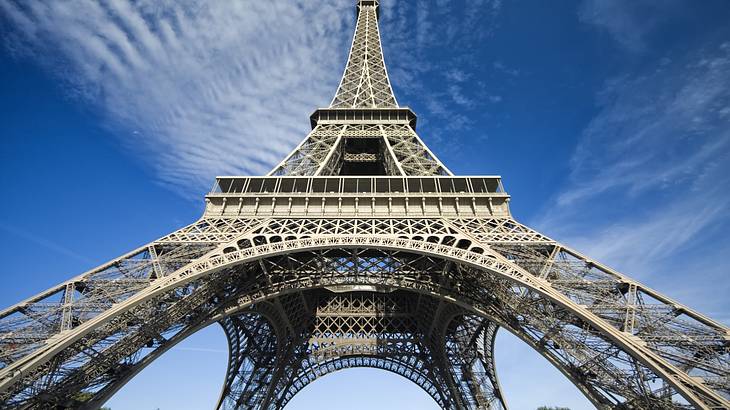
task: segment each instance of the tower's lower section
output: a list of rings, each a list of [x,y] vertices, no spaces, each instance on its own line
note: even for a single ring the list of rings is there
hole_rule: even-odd
[[[228,373],[219,408],[282,408],[299,391],[317,378],[338,370],[355,367],[374,367],[398,374],[417,384],[443,408],[452,409],[475,408],[505,408],[495,378],[492,348],[495,325],[449,303],[427,296],[403,291],[335,293],[325,289],[285,295],[253,306],[246,312],[229,317],[222,321],[231,349]]]
[[[10,308],[0,313],[0,401],[4,407],[29,409],[98,407],[152,361],[202,327],[218,322],[225,328],[231,353],[219,408],[281,408],[301,389],[316,378],[344,367],[367,366],[393,371],[419,385],[444,408],[500,408],[506,406],[494,369],[493,341],[498,327],[513,333],[552,363],[599,408],[730,408],[730,331],[725,327],[511,219],[507,199],[497,177],[270,177],[266,178],[220,178],[202,220]]]

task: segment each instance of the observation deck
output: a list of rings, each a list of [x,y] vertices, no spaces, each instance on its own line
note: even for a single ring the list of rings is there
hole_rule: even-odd
[[[206,197],[205,216],[252,217],[272,216],[329,217],[351,216],[356,217],[510,217],[509,204],[510,196],[505,192],[499,176],[287,176],[268,177],[252,176],[222,176],[217,178],[212,190]]]

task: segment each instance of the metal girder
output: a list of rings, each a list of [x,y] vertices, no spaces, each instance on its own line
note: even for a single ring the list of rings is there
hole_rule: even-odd
[[[310,133],[269,175],[276,176],[309,176],[346,175],[344,164],[356,162],[383,162],[383,175],[401,175],[412,176],[435,175],[453,175],[448,169],[425,145],[407,119],[403,119],[392,123],[373,124],[371,120],[364,120],[360,123],[336,122],[316,125]],[[369,152],[348,152],[348,145],[351,141],[370,139],[360,144],[373,149]]]
[[[328,110],[321,110],[328,114],[325,121],[318,117],[309,135],[278,165],[268,174],[274,176],[343,175],[348,173],[347,163],[375,162],[381,164],[379,172],[385,175],[452,175],[448,169],[426,146],[415,131],[415,115],[409,110],[404,108],[410,115],[400,112],[387,73],[383,56],[377,18],[378,2],[359,2],[358,7],[358,16],[349,57],[340,84]],[[359,139],[372,139],[352,152],[348,152],[349,143]],[[365,147],[369,152],[361,152]]]
[[[192,224],[0,312],[0,407],[30,409],[99,407],[135,375],[177,343],[213,322],[222,324],[231,354],[218,408],[281,408],[309,383],[331,372],[352,367],[374,367],[397,373],[422,387],[442,408],[507,408],[494,365],[494,341],[499,327],[513,333],[555,365],[597,408],[686,408],[717,409],[730,407],[730,329],[514,220],[500,177],[454,177],[415,134],[416,114],[397,105],[385,68],[377,23],[378,0],[359,0],[357,25],[345,73],[330,107],[312,114],[312,133],[266,177],[219,177],[207,198],[204,217]]]
[[[333,108],[397,107],[398,105],[392,90],[385,66],[380,39],[377,17],[377,4],[367,5],[358,5],[359,12],[352,44],[347,64],[338,89],[330,105]]]
[[[232,316],[221,321],[228,336],[231,352],[227,378],[219,408],[282,408],[298,392],[317,378],[338,370],[355,367],[375,367],[398,374],[416,383],[444,408],[505,408],[497,404],[501,399],[498,390],[492,389],[491,381],[484,384],[478,378],[494,372],[493,364],[484,353],[479,337],[486,337],[482,330],[494,325],[475,316],[465,316],[463,310],[453,305],[430,314],[422,309],[416,309],[418,294],[403,292],[366,292],[336,293],[321,290],[306,292],[307,306],[296,302],[300,294],[284,295],[264,304],[256,304],[240,316],[249,320],[236,320],[240,315]],[[290,371],[292,377],[272,381],[273,368],[287,369],[285,362],[290,360],[290,355],[282,353],[291,345],[303,345]],[[285,322],[295,322],[301,325],[285,334],[280,332],[258,333],[262,319],[276,323],[269,328],[285,329]],[[249,319],[268,305],[270,312],[275,302],[287,306],[286,312],[297,319],[287,319],[278,314],[264,313],[256,320]],[[274,333],[281,342],[277,345],[268,346]],[[429,305],[442,304],[426,296]],[[257,382],[265,375],[270,376],[266,383]],[[451,389],[445,390],[446,380],[450,380]],[[450,350],[446,356],[447,337]],[[251,346],[265,346],[252,351]],[[440,329],[435,335],[432,331],[433,327]],[[466,374],[469,381],[461,381]],[[465,354],[455,348],[470,352]],[[246,325],[254,330],[245,330]]]
[[[456,237],[445,236],[441,243],[387,236],[342,236],[334,234],[261,244],[233,252],[214,254],[155,282],[152,286],[57,340],[37,355],[11,366],[26,377],[15,377],[4,369],[2,391],[6,398],[21,403],[51,396],[48,390],[79,389],[111,382],[105,369],[130,359],[152,335],[163,334],[177,319],[176,314],[157,312],[151,315],[149,309],[173,310],[182,316],[180,304],[190,311],[225,312],[227,300],[233,299],[235,306],[245,306],[285,292],[325,287],[336,289],[398,289],[435,294],[480,317],[488,318],[518,335],[547,356],[600,406],[626,405],[647,409],[652,406],[681,407],[682,398],[696,407],[711,408],[725,405],[728,368],[726,328],[688,311],[686,318],[676,314],[669,316],[657,306],[635,307],[639,323],[652,322],[651,334],[641,332],[638,324],[633,335],[620,329],[624,322],[605,312],[611,306],[622,315],[627,311],[620,298],[623,281],[615,281],[613,304],[585,304],[588,294],[605,302],[608,294],[605,280],[593,271],[592,276],[600,278],[595,286],[590,286],[589,271],[573,263],[554,263],[553,273],[542,279],[529,271],[529,264],[517,260],[516,245],[497,251],[486,244],[471,243],[467,246]],[[135,319],[144,313],[170,321],[150,329],[154,324]],[[567,274],[585,277],[580,286],[564,289]],[[454,261],[454,266],[444,283],[443,265],[445,260]],[[689,318],[695,318],[691,330],[678,339],[676,328],[688,329]],[[79,356],[90,346],[105,346],[93,355]],[[51,359],[57,384],[47,378]],[[651,291],[637,284],[637,292],[649,295]],[[79,379],[80,372],[86,384],[68,382]],[[268,266],[265,271],[260,268],[260,259]],[[40,395],[39,385],[47,386]],[[680,362],[682,351],[687,359]],[[101,358],[113,352],[112,358]],[[613,271],[604,274],[616,277]]]

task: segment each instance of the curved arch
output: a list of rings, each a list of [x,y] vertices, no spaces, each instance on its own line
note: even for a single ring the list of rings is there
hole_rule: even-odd
[[[261,309],[251,310],[251,304],[236,306],[224,316],[219,315],[208,318],[207,320],[181,332],[151,353],[136,365],[125,377],[110,385],[95,396],[92,401],[88,402],[86,408],[93,409],[102,405],[147,366],[180,342],[200,330],[216,322],[220,323],[229,317],[245,314],[257,314],[271,320],[271,311],[267,309]],[[571,375],[566,372],[565,368],[544,350],[535,345],[533,341],[518,331],[510,328],[505,323],[500,324],[510,332],[536,350],[560,371],[570,379]],[[487,323],[483,325],[484,330],[485,354],[493,354],[494,344],[494,334],[499,326],[494,323],[495,317],[484,317]],[[412,377],[404,376],[418,385],[432,397],[444,408],[444,400],[431,388],[432,384],[415,381]],[[600,408],[606,405],[594,397],[591,391],[587,390],[582,386],[578,385],[579,389]],[[259,307],[267,303],[277,296],[268,296],[265,300],[255,302]],[[293,391],[299,391],[315,379],[311,379]],[[493,384],[501,392],[497,378],[495,377]],[[392,359],[385,358],[384,363],[396,363]],[[225,392],[222,391],[218,406],[219,408]],[[433,294],[435,298],[446,301],[446,299]],[[496,376],[496,370],[491,370],[490,375]],[[284,403],[292,398],[293,393]],[[503,400],[502,405],[506,408],[506,404]],[[490,360],[491,367],[495,364]],[[491,332],[492,336],[486,336]]]
[[[282,355],[284,333],[275,320],[270,320],[273,315],[265,303],[239,314],[226,317],[219,321],[227,338],[229,350],[229,357],[226,375],[219,397],[216,408],[222,408],[226,404],[233,408],[253,408],[257,398],[243,395],[243,391],[264,389],[269,385],[273,376],[273,368],[277,364],[276,359]]]
[[[130,381],[161,356],[189,337],[208,326],[214,324],[216,320],[209,320],[180,332],[172,338],[168,339],[166,343],[157,347],[153,352],[151,352],[137,363],[134,367],[127,369],[124,375],[95,393],[95,395],[80,408],[91,409],[98,409],[124,387]]]
[[[266,305],[277,296],[269,296],[263,301],[257,301],[254,308],[252,304],[238,306],[224,315],[213,316],[182,331],[157,348],[127,372],[124,376],[97,393],[92,400],[86,402],[83,408],[90,409],[98,408],[107,401],[145,368],[175,346],[193,334],[206,327],[217,322],[221,324],[229,341],[230,352],[234,353],[236,349],[232,346],[233,332],[225,323],[229,319],[244,315],[255,315],[260,316],[271,323],[277,323],[271,318],[277,314]],[[350,356],[326,360],[317,363],[318,369],[328,368],[328,372],[319,374],[314,378],[306,379],[307,373],[302,374],[292,385],[293,389],[287,390],[287,394],[282,403],[282,407],[298,392],[317,378],[336,370],[353,367],[374,367],[397,374],[415,383],[444,408],[447,398],[443,397],[434,384],[430,382],[431,379],[412,363],[390,357],[381,358],[363,355],[359,356]],[[221,408],[226,395],[225,386],[230,383],[226,379],[218,401],[216,408]],[[229,367],[237,367],[234,357],[229,357]],[[282,329],[272,326],[277,334],[281,335]]]
[[[281,403],[283,407],[307,386],[316,380],[325,376],[341,370],[352,368],[374,368],[390,372],[406,379],[414,383],[430,396],[441,408],[447,408],[447,402],[427,375],[408,363],[391,358],[385,358],[369,356],[349,356],[332,359],[317,364],[326,370],[312,378],[303,377],[296,380],[289,390]]]
[[[596,329],[636,359],[640,361],[672,386],[686,399],[695,405],[702,405],[702,399],[709,399],[722,403],[727,402],[711,390],[691,379],[680,370],[673,367],[664,361],[655,353],[643,348],[634,338],[617,330],[584,307],[578,305],[569,298],[552,288],[548,281],[534,276],[495,252],[488,252],[482,255],[453,247],[458,238],[454,236],[446,236],[443,241],[450,245],[436,245],[421,241],[380,237],[322,237],[289,242],[295,250],[300,246],[295,245],[298,241],[304,247],[312,249],[325,249],[329,247],[346,248],[366,246],[372,248],[381,248],[395,250],[402,249],[443,258],[468,265],[472,267],[485,269],[496,275],[520,284],[576,314],[583,321],[595,325]],[[270,252],[274,254],[287,251],[287,246],[272,246]]]
[[[393,295],[369,292],[356,292],[348,295],[310,290],[316,297],[301,297],[316,306],[315,324],[305,331],[306,354],[300,359],[295,359],[297,366],[287,368],[285,374],[294,374],[293,378],[282,378],[273,381],[266,395],[271,398],[260,398],[269,407],[280,408],[307,384],[328,373],[344,367],[363,366],[383,368],[405,376],[426,390],[442,408],[505,408],[493,375],[488,375],[489,379],[472,377],[466,368],[473,365],[476,346],[468,346],[469,352],[452,351],[444,363],[439,362],[444,353],[440,347],[445,341],[441,330],[434,333],[435,339],[430,339],[428,326],[437,325],[439,329],[445,329],[464,311],[458,308],[437,309],[435,316],[427,312],[433,307],[449,301],[420,296],[413,292],[397,292]],[[241,397],[251,397],[251,389],[235,393],[227,402],[234,403]],[[480,332],[487,322],[479,320],[476,327],[471,326],[469,331]],[[338,312],[345,312],[345,320],[338,321]],[[381,311],[378,320],[366,318]],[[252,403],[246,403],[246,408],[257,407]],[[466,362],[459,357],[463,355],[468,355]],[[229,367],[229,374],[238,372]],[[283,363],[279,363],[279,369],[287,366]],[[412,309],[416,304],[423,309]],[[271,298],[277,300],[285,295]],[[490,363],[485,363],[492,372]]]
[[[492,319],[465,312],[453,315],[446,327],[447,330],[445,340],[447,357],[451,358],[449,363],[459,375],[456,379],[462,383],[466,389],[473,391],[472,395],[484,398],[490,408],[509,409],[497,376],[494,351],[496,336],[499,327]]]
[[[36,370],[49,359],[101,326],[158,296],[203,277],[210,276],[235,265],[288,253],[330,249],[357,248],[379,249],[395,251],[405,249],[416,254],[445,259],[468,267],[489,273],[500,279],[522,287],[533,295],[552,303],[553,308],[564,309],[567,314],[574,315],[578,321],[588,325],[596,332],[657,375],[695,406],[704,407],[711,403],[728,403],[723,398],[662,360],[654,353],[645,349],[628,335],[621,333],[584,307],[580,306],[553,288],[548,281],[533,276],[494,252],[479,254],[448,246],[410,240],[385,237],[340,237],[324,238],[320,237],[258,246],[211,257],[182,269],[175,274],[154,281],[152,286],[140,292],[121,305],[110,309],[97,317],[83,324],[55,342],[32,360],[22,361],[16,365],[11,366],[15,373],[3,380],[1,387],[4,392],[22,376],[26,376]],[[485,316],[484,303],[473,299],[461,289],[449,289],[446,296],[459,299],[455,302],[472,309]],[[402,277],[403,287],[417,287],[418,281]]]
[[[279,357],[277,376],[271,382],[257,404],[247,403],[245,407],[281,408],[306,384],[327,373],[344,367],[367,366],[382,368],[400,374],[413,381],[425,390],[444,408],[455,408],[453,401],[453,392],[443,389],[444,384],[433,360],[433,347],[422,339],[422,320],[414,309],[417,297],[414,293],[400,292],[389,293],[361,292],[336,293],[322,289],[311,289],[304,292],[283,293],[271,298],[271,305],[280,307],[282,323],[294,324],[285,341],[287,352]],[[245,391],[233,393],[226,403],[235,403],[241,396],[252,397],[252,388]],[[238,370],[229,368],[229,374]]]
[[[266,309],[262,310],[251,310],[251,306],[255,303],[251,302],[244,305],[235,305],[224,314],[213,316],[182,331],[161,345],[143,359],[127,372],[124,376],[100,391],[83,408],[92,409],[97,408],[106,402],[132,379],[149,365],[179,343],[200,330],[216,322],[220,323],[229,317],[244,314],[258,314],[270,320],[270,311]],[[494,349],[494,336],[499,326],[503,327],[536,350],[567,377],[572,378],[566,371],[564,367],[543,349],[539,349],[532,341],[523,334],[502,322],[498,327],[494,321],[499,320],[492,317],[483,317],[489,322],[484,326],[485,330],[484,340],[492,356]],[[406,376],[397,372],[393,372],[413,381],[445,409],[444,400],[430,383],[414,380],[420,373],[414,372],[412,377]],[[591,391],[578,384],[579,389],[598,407],[606,405],[596,398]],[[297,388],[284,402],[288,402],[299,391],[315,379],[311,379]],[[277,297],[269,294],[266,298],[255,302],[259,306]],[[385,358],[383,362],[383,366],[397,361]],[[225,392],[222,390],[217,409],[221,405]],[[430,295],[445,302],[447,299],[438,295]],[[497,379],[495,376],[494,385],[502,392]],[[370,367],[379,367],[380,362]],[[491,374],[496,376],[496,371],[493,370]],[[366,356],[355,356],[355,358],[362,358]],[[506,404],[503,400],[502,405],[506,408]],[[356,367],[352,364],[345,367]],[[312,288],[308,290],[314,290],[319,288]],[[487,336],[490,332],[493,336]]]
[[[226,332],[226,328],[222,323],[228,316],[224,317],[219,315],[209,317],[199,322],[192,324],[157,346],[153,351],[148,354],[133,366],[127,369],[123,376],[96,392],[93,398],[87,402],[83,408],[92,409],[98,408],[108,401],[111,397],[122,389],[125,385],[156,360],[189,337],[201,330],[216,323],[220,323],[229,342],[229,352],[232,351],[231,346],[230,335]],[[273,323],[268,315],[271,314],[266,310],[251,310],[248,305],[243,307],[241,312],[236,313],[237,315],[244,314],[251,314],[258,315],[268,321]],[[275,333],[279,334],[277,328],[273,326]],[[229,367],[233,358],[229,357]],[[219,396],[223,396],[222,391]]]

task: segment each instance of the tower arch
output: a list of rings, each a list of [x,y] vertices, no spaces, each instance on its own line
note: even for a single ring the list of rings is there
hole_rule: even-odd
[[[177,278],[166,278],[167,285],[154,286],[146,293],[135,298],[135,309],[144,309],[151,302],[157,303],[171,291],[203,279],[204,283],[180,301],[205,301],[198,295],[210,295],[211,288],[240,283],[243,277],[261,285],[260,276],[252,276],[251,268],[259,265],[257,275],[276,276],[271,267],[282,265],[274,258],[295,256],[300,266],[290,266],[285,269],[302,281],[296,284],[283,282],[245,290],[230,288],[232,301],[225,303],[220,298],[203,317],[210,317],[214,310],[224,317],[242,306],[259,303],[268,297],[292,293],[316,287],[339,290],[391,288],[438,295],[458,307],[489,318],[525,340],[542,353],[549,349],[553,363],[562,363],[562,371],[585,392],[590,391],[590,399],[604,406],[626,403],[648,405],[671,403],[681,395],[690,402],[698,399],[666,375],[665,363],[652,362],[652,352],[626,342],[622,345],[616,342],[616,333],[608,323],[554,291],[549,283],[537,281],[513,263],[498,254],[476,254],[463,249],[419,241],[391,238],[334,238],[327,240],[306,239],[271,244],[212,256],[208,262],[179,272]],[[633,397],[618,397],[609,393],[620,388],[625,395],[629,388],[624,370],[629,365],[639,368],[648,380],[663,382],[653,397],[646,389],[651,385],[637,386]],[[587,359],[589,364],[594,363],[589,347],[600,343],[617,354],[610,358],[616,363],[608,367],[576,369],[575,362]],[[99,317],[97,325],[78,330],[72,339],[62,341],[69,347],[88,343],[89,334],[103,325],[115,324],[121,312],[110,312],[105,323]],[[396,275],[383,264],[383,269],[369,270],[360,282],[352,282],[351,271],[342,271],[344,265],[356,270],[371,262],[377,258],[382,263],[398,263],[402,270]],[[527,316],[527,311],[510,311],[506,308],[527,301],[540,309]],[[579,338],[592,338],[590,343],[575,345],[575,339],[558,339],[557,335],[567,336],[567,331]],[[312,266],[322,267],[315,282],[307,269]],[[421,274],[411,279],[405,270],[411,266]],[[559,314],[562,320],[549,323],[544,322],[549,312],[552,318]],[[429,262],[435,271],[427,269],[424,257],[432,257]],[[444,264],[454,264],[454,270],[444,271]],[[49,353],[45,360],[58,359],[57,355]],[[470,289],[461,288],[460,283],[472,283]],[[262,263],[271,265],[268,269],[261,268]],[[351,248],[358,252],[342,252]],[[563,348],[570,343],[571,350]],[[147,328],[139,333],[148,334]],[[445,273],[450,280],[444,282]]]
[[[303,386],[329,369],[364,363],[396,369],[422,386],[445,408],[506,407],[493,364],[492,344],[498,327],[510,331],[548,359],[599,408],[730,408],[730,329],[514,220],[500,176],[464,177],[453,175],[416,134],[416,114],[396,102],[385,67],[378,28],[379,1],[357,1],[357,24],[345,72],[331,105],[311,115],[312,132],[267,177],[219,177],[206,199],[204,216],[198,221],[0,312],[0,403],[17,408],[93,408],[167,350],[208,323],[219,322],[227,333],[231,355],[219,407],[281,408]],[[91,401],[77,400],[79,390],[91,394]]]

